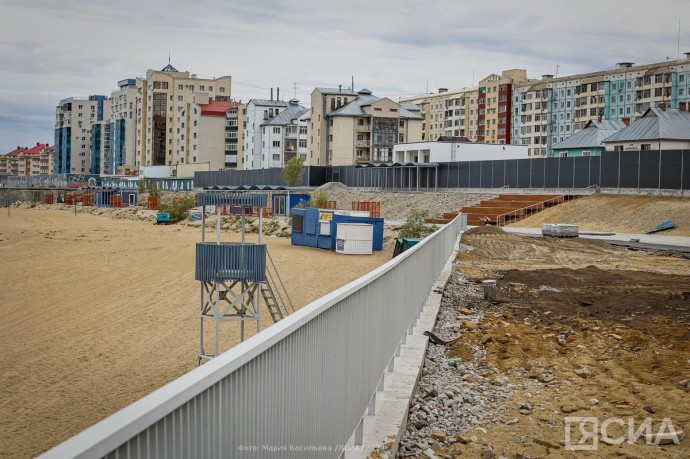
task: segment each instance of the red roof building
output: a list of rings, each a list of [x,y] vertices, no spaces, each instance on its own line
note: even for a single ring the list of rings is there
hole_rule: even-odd
[[[47,144],[38,143],[33,147],[29,148],[23,147],[18,147],[14,150],[6,154],[0,156],[0,173],[6,173],[19,176],[46,175],[54,173],[54,166],[55,148]]]

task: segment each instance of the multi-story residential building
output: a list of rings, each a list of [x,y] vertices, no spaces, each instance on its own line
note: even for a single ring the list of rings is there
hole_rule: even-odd
[[[188,72],[178,72],[170,63],[160,71],[148,70],[145,79],[137,79],[136,84],[137,91],[136,108],[136,155],[137,165],[143,166],[162,165],[171,165],[181,163],[181,158],[193,159],[194,155],[182,149],[181,122],[180,114],[184,109],[188,114],[192,103],[202,104],[211,102],[230,102],[231,92],[231,76],[225,76],[213,79],[202,79]]]
[[[239,126],[239,108],[242,102],[231,101],[226,113],[225,126],[225,148],[224,169],[238,169],[238,153],[240,141]]]
[[[308,131],[309,139],[308,143],[309,153],[307,160],[309,165],[330,165],[329,152],[329,122],[327,118],[328,113],[332,112],[347,104],[359,95],[350,89],[343,89],[341,85],[339,88],[316,88],[311,95],[311,117],[309,121]]]
[[[629,62],[618,63],[614,69],[555,78],[551,75],[544,75],[540,81],[529,81],[517,84],[513,96],[513,142],[529,146],[531,155],[546,155],[551,153],[554,145],[563,141],[585,127],[590,120],[622,120],[627,122],[639,118],[651,107],[678,108],[680,103],[689,103],[688,80],[690,76],[690,54],[686,54],[686,58],[664,62],[637,66]]]
[[[476,140],[476,129],[475,125],[477,108],[478,87],[450,91],[445,88],[439,88],[438,93],[400,100],[402,104],[408,103],[418,105],[421,109],[421,114],[424,118],[422,129],[423,140],[436,140],[440,137],[466,137],[471,140]]]
[[[118,82],[119,89],[111,93],[110,102],[110,154],[108,160],[108,166],[102,170],[102,173],[115,174],[121,166],[135,166],[137,162],[136,154],[137,136],[137,108],[136,104],[138,92],[135,79],[126,79]]]
[[[84,99],[74,97],[61,100],[56,109],[55,136],[55,173],[90,173],[92,169],[91,158],[92,133],[91,129],[94,123],[103,121],[104,106],[107,100],[106,96],[94,95]]]
[[[306,163],[308,150],[307,146],[308,128],[307,123],[309,109],[300,105],[298,100],[292,99],[282,111],[262,124],[262,139],[261,164],[267,167],[284,167],[285,163],[298,155],[304,158]]]
[[[262,169],[272,167],[267,157],[262,154],[262,150],[266,148],[266,139],[262,136],[265,129],[261,126],[269,120],[278,115],[287,108],[288,104],[279,100],[275,100],[271,99],[252,99],[247,103],[246,110],[246,126],[244,130],[244,169]]]
[[[309,122],[309,165],[348,165],[358,163],[381,162],[391,162],[393,157],[393,146],[397,143],[422,141],[423,119],[420,108],[409,104],[399,104],[389,99],[376,97],[369,90],[363,89],[356,93],[346,91],[318,88],[312,92],[312,110]]]
[[[501,75],[495,74],[490,75],[479,82],[478,107],[476,141],[497,144],[505,144],[510,143],[511,135],[511,122],[513,85],[527,80],[526,69],[512,69],[503,71]]]
[[[240,103],[237,110],[238,136],[237,147],[238,145],[237,156],[237,170],[244,170],[245,156],[245,136],[247,128],[247,103]]]
[[[20,176],[41,175],[45,175],[54,173],[54,163],[55,149],[47,144],[37,143],[34,147],[30,148],[20,147],[4,155],[0,155],[0,174],[7,174]]]
[[[93,123],[91,131],[91,143],[90,147],[91,161],[91,173],[96,174],[110,174],[111,150],[111,128],[110,115],[111,105],[105,102],[103,112],[103,119]]]
[[[178,143],[180,150],[177,164],[209,163],[209,170],[223,170],[226,166],[226,162],[231,147],[236,152],[237,131],[228,131],[228,121],[236,118],[228,118],[229,111],[234,107],[235,113],[238,104],[234,102],[216,101],[208,101],[204,103],[195,103],[181,111],[180,116],[181,121]],[[232,141],[235,145],[229,145]]]

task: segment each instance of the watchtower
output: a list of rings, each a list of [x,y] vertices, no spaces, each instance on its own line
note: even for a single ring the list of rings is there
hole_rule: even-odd
[[[266,247],[262,242],[263,210],[267,204],[267,194],[201,192],[196,195],[197,204],[202,206],[202,229],[201,242],[196,244],[196,260],[195,279],[200,282],[200,347],[197,364],[220,355],[220,328],[222,323],[240,322],[240,339],[244,341],[245,331],[245,322],[255,322],[257,334],[261,329],[261,318],[262,300],[272,320],[277,322],[294,309]],[[221,221],[224,208],[236,209],[240,212],[241,222],[241,242],[221,242]],[[259,222],[258,243],[246,243],[246,222],[245,215],[253,213],[258,208]],[[216,242],[206,242],[206,206],[213,206],[216,217]],[[204,328],[206,321],[213,324],[214,352],[210,353],[205,350],[204,339]]]

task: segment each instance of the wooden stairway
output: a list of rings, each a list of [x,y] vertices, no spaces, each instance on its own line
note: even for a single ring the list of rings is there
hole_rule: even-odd
[[[458,212],[444,213],[442,218],[428,219],[428,223],[444,224],[449,222],[461,212],[467,215],[468,225],[481,226],[488,224],[502,226],[519,221],[547,208],[581,197],[580,195],[526,194],[500,194],[496,199],[482,201],[474,206],[464,207]]]

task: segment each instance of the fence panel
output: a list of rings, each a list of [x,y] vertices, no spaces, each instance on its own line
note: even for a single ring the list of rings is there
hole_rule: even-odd
[[[620,171],[619,158],[619,152],[602,152],[600,167],[600,187],[619,188],[619,175]]]
[[[619,188],[638,188],[639,184],[639,180],[640,152],[636,151],[629,152],[622,152],[619,159],[620,163],[620,179]]]
[[[681,189],[681,183],[683,159],[682,157],[683,153],[680,149],[676,151],[662,151],[659,161],[660,162],[659,173],[659,187],[667,189]]]

